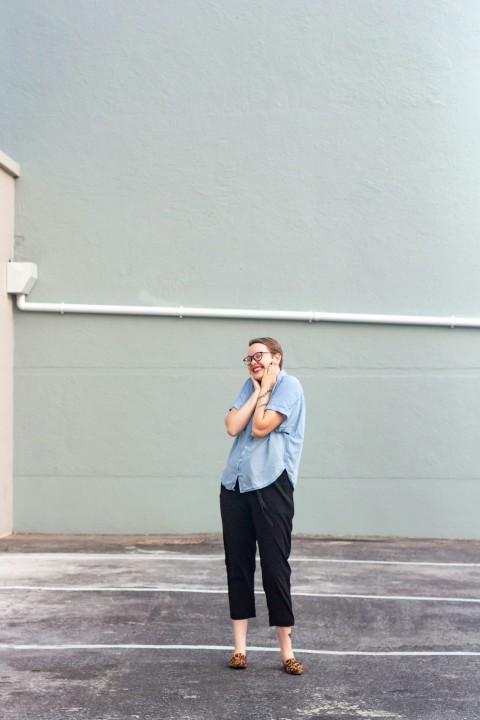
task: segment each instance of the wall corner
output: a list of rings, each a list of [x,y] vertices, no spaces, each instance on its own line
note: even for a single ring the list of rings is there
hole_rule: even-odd
[[[0,346],[0,538],[13,533],[13,380],[14,346],[13,303],[6,286],[7,264],[14,258],[14,202],[15,180],[20,171],[18,164],[0,151],[0,324],[4,330],[2,334],[4,339]]]

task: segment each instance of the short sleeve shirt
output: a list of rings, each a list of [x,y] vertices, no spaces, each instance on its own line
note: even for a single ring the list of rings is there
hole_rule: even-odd
[[[253,415],[250,419],[246,427],[234,440],[221,480],[226,489],[233,490],[238,479],[240,492],[246,492],[263,488],[272,483],[286,470],[292,486],[296,485],[304,435],[305,415],[305,405],[303,391],[299,380],[281,369],[266,409],[276,411],[286,416],[281,424],[265,437],[254,437],[251,432]],[[231,407],[239,409],[255,391],[252,381],[249,377]]]

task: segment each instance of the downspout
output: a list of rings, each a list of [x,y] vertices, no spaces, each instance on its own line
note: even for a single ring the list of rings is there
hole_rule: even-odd
[[[463,327],[476,328],[480,327],[480,318],[445,316],[423,316],[376,314],[340,313],[312,311],[266,310],[242,309],[205,308],[192,307],[107,305],[97,304],[77,304],[58,302],[26,302],[26,296],[36,280],[36,266],[32,263],[10,263],[12,277],[16,278],[9,283],[8,292],[16,294],[18,309],[22,311],[66,314],[70,313],[145,316],[239,319],[283,321],[326,322],[416,326],[426,326]],[[12,266],[30,266],[29,277],[25,284],[28,290],[21,290],[17,275],[24,272],[24,268],[16,268]]]

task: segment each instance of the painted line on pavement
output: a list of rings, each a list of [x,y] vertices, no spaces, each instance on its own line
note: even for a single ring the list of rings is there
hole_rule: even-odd
[[[203,650],[232,652],[231,646],[209,645],[166,645],[144,644],[57,644],[53,645],[47,644],[0,644],[0,651],[33,651],[37,650],[46,651],[89,650],[109,650],[113,649],[128,650]],[[367,656],[379,657],[480,657],[480,651],[371,651],[337,650],[299,649],[294,652],[299,655]],[[278,647],[264,647],[248,646],[246,652],[273,652],[278,653]]]
[[[66,593],[83,592],[99,593],[104,592],[112,592],[127,593],[131,592],[142,593],[182,593],[205,594],[227,594],[227,589],[216,589],[171,587],[161,588],[157,587],[119,586],[32,586],[11,585],[13,586],[0,586],[0,591],[27,591],[62,592]],[[467,603],[480,604],[480,598],[474,598],[430,596],[384,595],[341,593],[323,593],[292,591],[292,596],[301,597],[348,599],[358,599],[390,601],[444,602],[453,603]],[[263,591],[256,590],[255,595],[264,595]]]
[[[31,558],[35,560],[81,560],[109,561],[118,559],[123,560],[146,561],[150,560],[163,561],[191,561],[195,562],[206,561],[224,561],[224,556],[219,554],[213,555],[188,555],[169,553],[163,554],[151,551],[140,554],[120,553],[111,554],[87,553],[0,553],[0,566],[3,561]],[[333,564],[374,565],[444,567],[448,568],[463,567],[480,568],[480,563],[466,562],[405,561],[397,560],[345,559],[341,558],[321,558],[298,556],[289,557],[289,562],[303,562]]]

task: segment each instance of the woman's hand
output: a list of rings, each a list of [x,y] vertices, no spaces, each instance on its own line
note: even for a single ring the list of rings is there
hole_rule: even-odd
[[[254,389],[254,391],[259,391],[261,387],[260,382],[253,377],[253,374],[250,365],[249,370],[249,372],[250,378],[252,382]]]
[[[275,384],[280,370],[279,366],[277,362],[271,362],[266,368],[264,373],[262,377],[260,387],[262,391],[269,390],[273,390]]]
[[[260,389],[255,410],[253,417],[252,430],[253,437],[264,437],[269,434],[279,426],[285,419],[285,415],[274,410],[270,410],[266,409],[270,401],[271,395],[279,374],[280,370],[278,362],[273,361],[266,367],[261,380]]]

